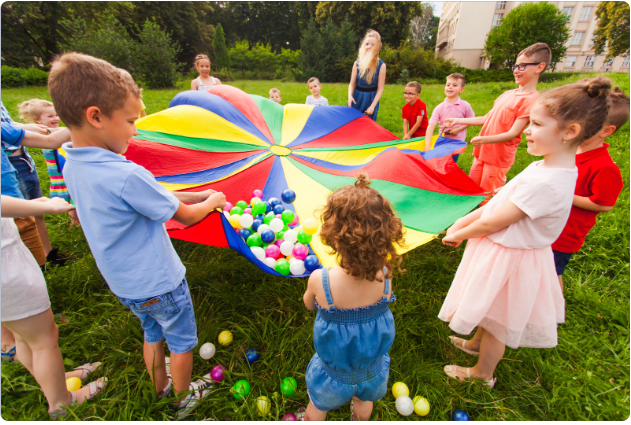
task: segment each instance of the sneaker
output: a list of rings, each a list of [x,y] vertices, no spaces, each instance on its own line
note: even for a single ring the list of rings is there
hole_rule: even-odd
[[[7,362],[8,363],[16,363],[15,357],[16,353],[16,346],[13,346],[12,348],[5,352],[6,351],[0,351],[1,357],[1,362],[3,363]]]
[[[78,259],[75,257],[70,257],[67,255],[59,252],[59,248],[55,248],[50,251],[46,257],[47,264],[53,265],[64,266],[66,262],[73,262]]]
[[[187,416],[196,408],[203,398],[207,397],[211,392],[210,390],[214,387],[212,379],[210,378],[210,374],[206,374],[201,379],[191,382],[189,389],[192,392],[186,397],[185,401],[182,402],[176,407],[177,413],[176,412],[177,420],[181,420]]]

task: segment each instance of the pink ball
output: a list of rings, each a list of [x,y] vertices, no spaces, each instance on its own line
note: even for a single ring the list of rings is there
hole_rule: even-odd
[[[221,365],[217,365],[211,369],[210,375],[212,380],[216,382],[220,382],[224,380],[224,373],[227,369],[225,367]]]
[[[265,250],[266,257],[270,257],[271,258],[276,259],[279,257],[280,253],[280,248],[276,245],[273,244],[266,247]]]
[[[279,420],[284,421],[297,421],[297,419],[296,415],[292,413],[287,413],[289,414],[286,414]]]
[[[275,241],[274,244],[280,248],[280,246],[284,241],[283,239],[279,239]]]
[[[223,209],[224,211],[231,212],[229,211],[233,208],[233,204],[229,203],[231,202],[226,201],[225,205]]]
[[[290,223],[289,224],[290,226],[294,226],[298,224],[299,222],[299,218],[297,214],[295,214],[295,216],[294,220]]]
[[[261,199],[263,198],[263,192],[261,190],[257,189],[252,192],[252,196],[253,198],[255,197]]]
[[[280,219],[282,219],[282,215],[280,214],[276,214],[276,217]]]
[[[251,214],[251,208],[247,208],[244,210],[244,214]]]
[[[299,243],[294,246],[292,253],[294,257],[295,258],[299,260],[303,260],[307,257],[309,253],[308,248],[304,245]]]

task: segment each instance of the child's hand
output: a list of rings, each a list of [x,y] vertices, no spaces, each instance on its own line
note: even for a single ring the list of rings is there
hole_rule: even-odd
[[[347,106],[349,107],[353,106],[351,105],[356,103],[356,102],[352,96],[351,96],[348,102]]]
[[[483,136],[475,136],[475,137],[471,139],[470,143],[476,147],[481,147],[484,143],[485,145],[485,137]]]
[[[455,238],[454,238],[453,234],[449,234],[442,239],[442,243],[447,246],[450,246],[457,247],[461,245],[462,241]]]
[[[50,199],[46,197],[40,197],[42,198],[37,198],[32,201],[36,202],[45,203],[46,205],[46,213],[51,214],[58,214],[70,211],[76,208],[71,204],[62,199],[57,197]]]
[[[408,134],[407,134],[402,138],[405,140],[410,139],[410,135]]]
[[[372,115],[374,112],[374,108],[375,110],[374,105],[373,107],[372,105],[368,107],[365,112],[366,115]]]
[[[207,189],[207,190],[199,192],[197,192],[199,199],[198,197],[197,203],[203,202],[204,201],[214,193],[216,193],[216,191],[211,189]]]
[[[214,193],[210,195],[206,200],[215,206],[212,208],[222,208],[225,206],[226,202],[226,195],[221,192],[214,192]]]
[[[457,124],[458,124],[458,119],[456,118],[447,118],[440,123],[440,126],[446,129],[453,127]]]

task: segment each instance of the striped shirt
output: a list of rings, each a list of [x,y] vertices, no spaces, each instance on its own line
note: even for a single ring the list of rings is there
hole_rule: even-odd
[[[320,98],[316,99],[312,96],[314,95],[309,95],[306,99],[306,105],[327,106],[329,105],[328,101],[325,97],[321,96]]]

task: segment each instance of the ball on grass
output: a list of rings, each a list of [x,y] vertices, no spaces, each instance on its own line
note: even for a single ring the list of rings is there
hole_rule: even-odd
[[[470,418],[467,413],[461,410],[455,410],[452,414],[452,420],[455,421],[470,421]]]
[[[429,401],[425,398],[420,396],[416,396],[413,398],[414,410],[414,411],[417,415],[422,416],[426,416],[430,411],[430,405]]]
[[[207,360],[211,359],[215,354],[216,350],[214,344],[213,344],[209,342],[204,344],[200,347],[199,354],[202,359]]]
[[[395,382],[392,387],[392,393],[395,399],[402,395],[410,396],[409,395],[409,390],[406,384],[402,382]]]
[[[248,396],[251,390],[251,388],[249,382],[245,380],[238,380],[234,385],[232,389],[233,389],[233,394],[235,398],[235,399],[239,400],[243,399]]]
[[[296,380],[292,377],[285,377],[281,382],[280,387],[281,393],[285,396],[290,396],[294,394],[295,394],[297,388],[297,384]]]
[[[411,399],[406,395],[400,395],[396,400],[396,408],[399,413],[404,416],[410,416],[414,410],[414,405]]]
[[[271,403],[268,397],[266,396],[259,396],[256,400],[256,404],[259,416],[267,416],[269,413],[271,405]]]
[[[213,381],[218,382],[222,382],[224,379],[224,373],[226,370],[225,366],[220,365],[216,365],[211,369],[210,376]]]
[[[218,341],[221,345],[226,346],[230,344],[233,340],[233,336],[231,332],[226,330],[221,332],[218,337]]]
[[[75,391],[79,390],[82,386],[81,379],[77,377],[72,377],[67,379],[66,380],[66,384],[68,391]]]

